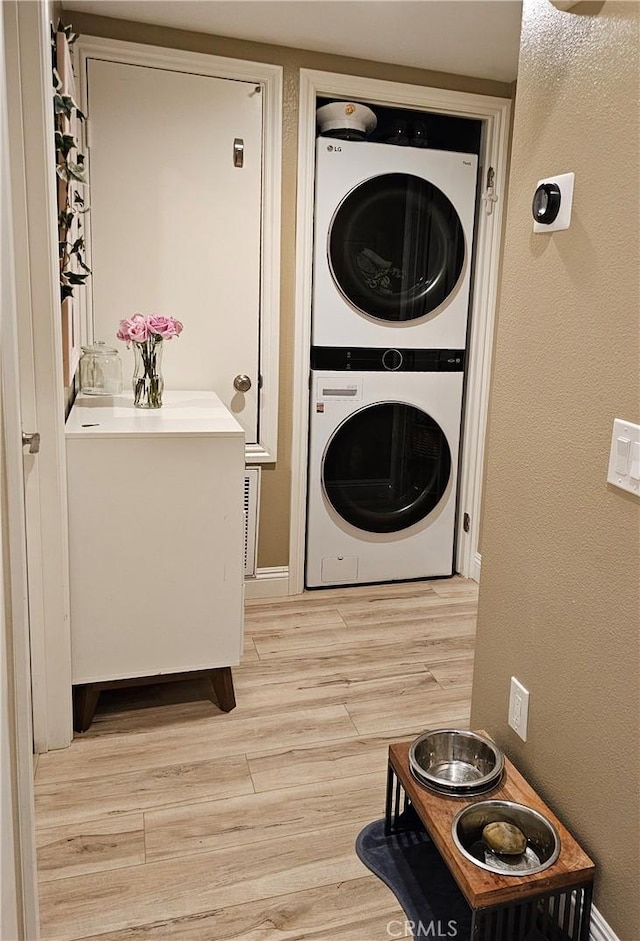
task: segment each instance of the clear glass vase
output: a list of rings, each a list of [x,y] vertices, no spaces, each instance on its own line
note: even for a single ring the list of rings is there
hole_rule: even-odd
[[[161,407],[164,382],[161,370],[163,345],[163,339],[156,335],[151,335],[146,341],[132,341],[134,355],[133,390],[135,407],[152,409]]]

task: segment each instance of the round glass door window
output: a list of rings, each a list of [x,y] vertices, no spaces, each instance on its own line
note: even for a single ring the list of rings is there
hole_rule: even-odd
[[[397,401],[367,406],[346,419],[335,432],[326,449],[323,462],[323,482],[327,498],[340,516],[355,527],[368,532],[387,533],[400,531],[424,519],[437,505],[445,492],[451,473],[451,454],[444,432],[430,416],[418,408]]]
[[[462,226],[452,203],[438,188],[421,178],[410,174],[392,173],[374,177],[355,187],[340,204],[332,220],[328,242],[329,265],[336,284],[346,299],[359,311],[374,318],[393,323],[415,320],[435,310],[453,291],[461,275],[465,257],[465,241]]]

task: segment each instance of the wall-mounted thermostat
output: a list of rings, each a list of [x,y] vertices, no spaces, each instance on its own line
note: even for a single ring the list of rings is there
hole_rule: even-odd
[[[532,206],[532,213],[534,221],[533,229],[534,233],[552,232],[569,228],[570,224],[574,181],[574,173],[567,173],[539,181],[533,197]]]

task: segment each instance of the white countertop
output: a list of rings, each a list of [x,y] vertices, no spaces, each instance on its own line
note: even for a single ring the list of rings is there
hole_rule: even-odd
[[[115,396],[78,395],[66,422],[66,434],[68,438],[139,436],[244,436],[244,430],[213,391],[165,391],[163,395],[163,406],[158,409],[143,409],[134,407],[132,393],[125,393]]]

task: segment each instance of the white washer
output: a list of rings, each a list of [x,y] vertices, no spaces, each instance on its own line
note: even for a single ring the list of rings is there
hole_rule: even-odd
[[[388,372],[312,371],[306,569],[306,585],[310,588],[452,575],[463,377],[460,366],[457,371],[400,371]],[[429,351],[430,357],[447,356],[441,351]]]
[[[477,155],[368,142],[341,141],[321,136],[317,142],[312,340],[314,346],[332,346],[440,348],[465,348],[466,341],[477,178]]]

